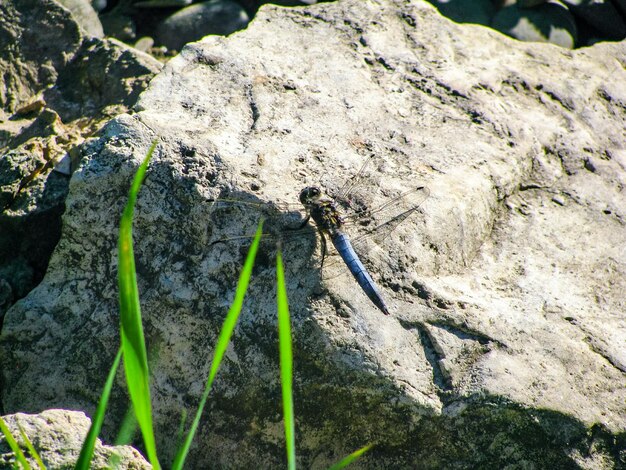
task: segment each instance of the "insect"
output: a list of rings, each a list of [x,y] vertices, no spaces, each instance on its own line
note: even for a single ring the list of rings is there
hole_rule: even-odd
[[[373,210],[362,208],[349,215],[344,215],[340,207],[351,209],[352,204],[350,196],[363,179],[365,170],[371,163],[373,157],[370,157],[355,176],[348,180],[334,198],[324,196],[322,190],[316,186],[308,186],[300,191],[299,200],[305,211],[306,216],[297,227],[287,228],[283,233],[285,239],[292,239],[307,226],[312,218],[320,235],[322,254],[321,269],[327,254],[327,244],[326,237],[330,238],[333,245],[363,291],[378,309],[386,315],[390,313],[389,309],[378,288],[353,247],[374,236],[386,236],[411,215],[416,212],[421,204],[429,195],[429,190],[424,186],[418,186],[396,197]],[[344,229],[351,226],[360,226],[362,232],[352,242]],[[213,203],[220,207],[239,203],[233,200],[215,199]],[[379,218],[393,211],[395,215],[381,223]],[[255,206],[255,203],[243,202],[246,206]],[[217,240],[214,244],[226,240]],[[293,207],[289,204],[283,208]]]

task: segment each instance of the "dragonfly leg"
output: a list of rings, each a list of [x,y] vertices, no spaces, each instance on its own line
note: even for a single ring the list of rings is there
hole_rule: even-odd
[[[303,229],[306,226],[310,219],[310,214],[307,214],[306,218],[296,227],[288,227],[283,230],[287,231],[295,231]]]
[[[308,212],[306,217],[297,229],[302,229],[306,226],[309,221],[311,216],[310,215]]]
[[[321,241],[321,255],[322,255],[320,267],[320,272],[323,268],[324,261],[327,253],[327,243],[325,235],[323,231],[319,230]]]

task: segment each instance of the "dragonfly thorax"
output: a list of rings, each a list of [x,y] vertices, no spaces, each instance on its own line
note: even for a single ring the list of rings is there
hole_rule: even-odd
[[[344,222],[334,202],[330,199],[323,199],[321,190],[316,187],[306,187],[301,192],[299,198],[301,203],[305,206],[318,228],[323,231],[328,233],[332,233],[339,229]]]
[[[330,200],[320,200],[310,208],[310,214],[319,229],[332,235],[339,230],[344,222],[334,202]]]

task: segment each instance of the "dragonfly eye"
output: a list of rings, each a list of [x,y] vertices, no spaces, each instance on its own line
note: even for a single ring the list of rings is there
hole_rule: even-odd
[[[299,196],[300,202],[305,205],[310,204],[314,201],[320,197],[321,193],[320,189],[316,187],[305,187],[301,192]]]

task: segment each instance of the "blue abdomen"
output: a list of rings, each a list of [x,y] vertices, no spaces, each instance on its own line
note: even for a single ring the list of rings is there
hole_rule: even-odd
[[[331,241],[348,267],[350,271],[368,297],[384,314],[388,315],[389,311],[377,287],[353,248],[348,238],[344,233],[338,231],[331,235]]]

